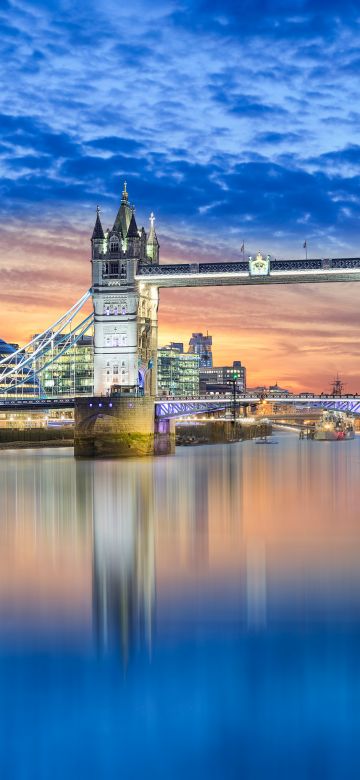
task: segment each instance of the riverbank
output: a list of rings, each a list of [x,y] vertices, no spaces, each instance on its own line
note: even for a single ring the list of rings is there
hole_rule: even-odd
[[[176,429],[176,446],[194,446],[208,444],[220,444],[271,436],[272,432],[272,425],[261,421],[252,423],[245,423],[238,419],[235,424],[230,420],[220,421],[209,421],[211,420],[178,425]],[[49,429],[45,428],[21,429],[12,428],[10,429],[0,429],[0,450],[18,449],[74,447],[74,428]]]
[[[228,443],[236,441],[250,440],[255,438],[271,436],[272,432],[272,424],[261,421],[252,423],[245,423],[240,420],[236,420],[235,425],[232,420],[216,421],[215,420],[177,425],[176,430],[176,446],[191,446],[205,444],[213,444]]]
[[[55,448],[61,448],[65,447],[69,448],[74,447],[74,442],[66,440],[48,440],[50,441],[32,442],[12,442],[4,443],[0,442],[0,451],[17,449],[16,450],[32,449]]]
[[[41,428],[25,429],[10,428],[8,429],[0,429],[0,450],[15,449],[41,448],[72,447],[74,446],[74,433],[72,428],[68,429],[64,428],[54,429]]]

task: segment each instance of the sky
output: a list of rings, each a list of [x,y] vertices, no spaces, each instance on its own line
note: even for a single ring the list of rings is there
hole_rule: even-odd
[[[151,210],[155,211],[161,261],[238,260],[243,240],[247,254],[260,250],[278,258],[303,257],[306,238],[310,257],[358,257],[360,231],[359,164],[360,160],[359,43],[360,11],[356,3],[315,0],[134,0],[127,4],[114,0],[2,0],[0,7],[0,59],[2,79],[0,94],[0,226],[3,251],[0,266],[0,338],[22,343],[65,311],[90,285],[89,245],[97,204],[101,206],[104,228],[113,224],[125,178],[139,224],[147,225]],[[358,285],[342,284],[161,291],[159,342],[182,340],[187,343],[192,331],[208,331],[213,335],[215,363],[222,364],[239,358],[247,366],[249,385],[278,382],[294,389],[326,390],[338,370],[349,391],[360,391]]]

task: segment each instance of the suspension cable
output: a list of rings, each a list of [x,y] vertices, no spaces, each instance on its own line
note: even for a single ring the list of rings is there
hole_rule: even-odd
[[[24,378],[23,374],[20,380],[15,379],[8,384],[6,388],[0,391],[0,395],[7,394],[9,390],[26,385],[30,381],[35,379],[45,370],[76,344],[80,339],[89,329],[93,321],[93,313],[91,312],[82,322],[78,324],[72,332],[72,340],[69,342],[69,335],[65,342],[63,349],[37,370],[31,371]],[[13,371],[6,374],[5,379],[10,376]],[[45,350],[44,354],[50,350]],[[77,334],[76,331],[80,331]]]
[[[13,359],[19,354],[23,355],[26,350],[43,337],[46,337],[49,331],[54,331],[61,324],[60,329],[65,327],[70,322],[91,296],[89,289],[73,306],[54,323],[41,333],[36,335],[33,339],[24,346],[6,356],[6,357],[0,360],[0,366]]]

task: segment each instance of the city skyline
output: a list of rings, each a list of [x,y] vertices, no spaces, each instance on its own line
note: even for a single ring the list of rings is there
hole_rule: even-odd
[[[111,224],[118,206],[124,178],[128,181],[130,198],[137,204],[137,220],[147,228],[150,211],[155,211],[162,261],[240,260],[244,241],[245,255],[259,251],[279,257],[304,257],[306,240],[309,257],[358,256],[359,206],[357,166],[360,152],[356,106],[358,54],[354,41],[358,28],[355,4],[344,1],[340,19],[335,3],[328,3],[326,16],[319,1],[300,0],[287,10],[282,3],[253,2],[243,15],[235,2],[172,2],[160,0],[149,6],[139,0],[126,9],[108,0],[100,8],[92,1],[71,7],[64,1],[53,3],[36,0],[31,4],[6,0],[0,13],[2,57],[5,83],[12,86],[0,96],[2,136],[0,155],[2,168],[1,235],[7,253],[0,272],[2,317],[0,338],[23,343],[70,306],[90,284],[90,240],[96,205],[101,204],[104,227]],[[159,342],[185,339],[185,333],[209,328],[215,339],[214,360],[227,363],[240,355],[255,385],[275,379],[293,389],[326,389],[338,370],[351,391],[359,390],[358,351],[358,295],[356,283],[276,289],[229,289],[161,291]],[[99,31],[106,30],[106,35],[94,34],[94,17]]]

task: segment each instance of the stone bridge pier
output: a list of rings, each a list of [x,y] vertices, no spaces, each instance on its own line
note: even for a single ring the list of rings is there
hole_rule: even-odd
[[[99,457],[107,458],[136,457],[173,454],[175,450],[175,423],[171,420],[156,420],[154,399],[150,397],[109,397],[100,396],[91,398],[75,398],[75,416],[74,453],[76,457]]]

